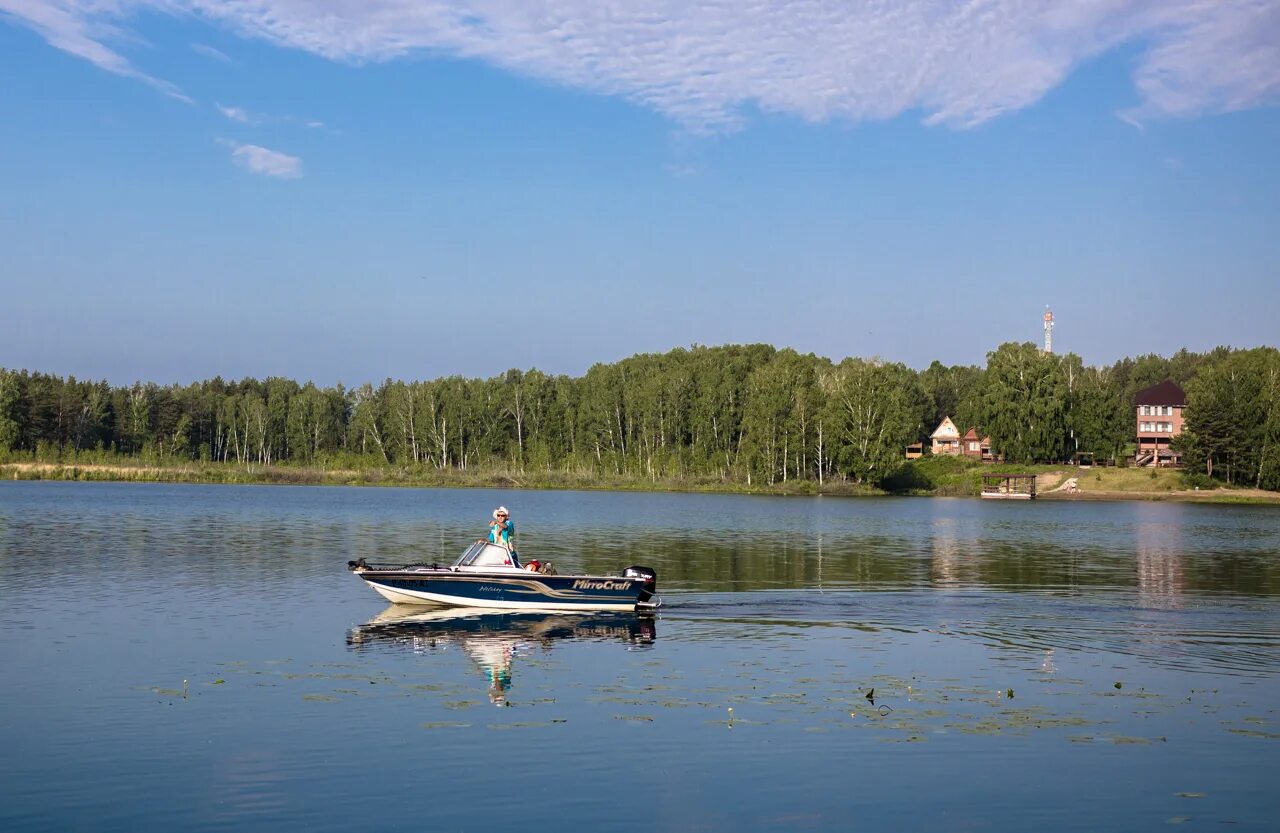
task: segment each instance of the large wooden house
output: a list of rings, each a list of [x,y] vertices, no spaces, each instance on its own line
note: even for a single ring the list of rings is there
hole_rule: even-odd
[[[1172,381],[1166,381],[1140,391],[1135,395],[1135,412],[1137,445],[1135,464],[1141,466],[1176,466],[1181,464],[1181,456],[1171,448],[1172,439],[1183,431],[1183,416],[1186,400],[1184,391]]]
[[[931,450],[934,455],[942,455],[961,456],[961,433],[949,416],[943,419],[934,432],[930,435],[931,445]]]

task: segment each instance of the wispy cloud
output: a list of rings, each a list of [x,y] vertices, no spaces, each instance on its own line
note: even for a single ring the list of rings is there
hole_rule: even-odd
[[[230,64],[234,63],[233,59],[225,53],[211,46],[200,43],[191,43],[190,48],[197,53],[212,58],[221,62]]]
[[[302,177],[302,160],[297,157],[252,144],[244,144],[228,139],[218,139],[219,143],[231,149],[232,160],[238,165],[253,173],[278,178],[293,179]]]
[[[141,8],[188,11],[240,34],[344,62],[383,61],[414,54],[445,54],[486,62],[524,75],[597,93],[621,96],[662,113],[696,132],[734,129],[751,108],[795,116],[808,121],[886,119],[918,111],[926,123],[966,128],[1034,103],[1085,61],[1125,44],[1136,47],[1134,81],[1141,102],[1123,115],[1133,121],[1245,109],[1280,100],[1280,0],[897,0],[891,3],[839,3],[828,0],[647,0],[376,0],[354,3],[349,0],[191,0],[0,0],[0,6],[58,46],[112,71],[157,83],[101,44],[127,16]]]
[[[227,118],[233,121],[246,124],[251,123],[255,120],[247,111],[242,108],[234,106],[225,106],[219,103],[215,103],[216,108]]]
[[[123,12],[122,4],[101,10],[88,3],[82,3],[72,0],[45,2],[41,0],[0,0],[0,20],[14,20],[40,34],[52,46],[89,61],[103,70],[141,81],[168,96],[189,104],[194,102],[175,85],[147,74],[134,67],[127,58],[105,45],[105,41],[126,37],[125,33],[109,22],[113,12]]]

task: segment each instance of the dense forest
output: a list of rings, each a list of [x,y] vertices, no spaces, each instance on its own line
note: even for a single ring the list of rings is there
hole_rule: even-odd
[[[1280,352],[1273,348],[1126,358],[1110,366],[1088,367],[1077,356],[1046,354],[1030,343],[1007,343],[988,354],[986,366],[945,366],[938,362],[921,371],[875,359],[832,360],[765,345],[694,347],[595,365],[581,378],[512,369],[491,379],[448,378],[324,388],[283,378],[205,381],[167,387],[143,382],[123,387],[36,372],[0,369],[0,458],[77,459],[84,455],[121,455],[154,461],[195,460],[254,466],[282,464],[347,468],[378,466],[446,470],[556,471],[654,480],[707,479],[762,484],[799,480],[879,484],[902,467],[905,446],[928,436],[944,416],[991,435],[994,451],[1012,463],[1057,462],[1086,451],[1103,460],[1122,461],[1134,446],[1134,392],[1170,378],[1187,391],[1186,432],[1179,440],[1188,467],[1223,481],[1280,490]]]

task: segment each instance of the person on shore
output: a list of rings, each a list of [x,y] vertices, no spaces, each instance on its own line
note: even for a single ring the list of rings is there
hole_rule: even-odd
[[[490,523],[489,536],[490,542],[503,545],[509,550],[514,551],[514,539],[515,531],[514,522],[510,520],[509,512],[503,505],[493,511],[494,520]]]

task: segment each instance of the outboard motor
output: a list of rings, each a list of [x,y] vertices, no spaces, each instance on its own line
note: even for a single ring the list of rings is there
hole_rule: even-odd
[[[656,571],[652,568],[641,566],[630,566],[624,570],[623,577],[643,579],[643,585],[636,605],[650,607],[657,605],[652,601],[656,588]]]

